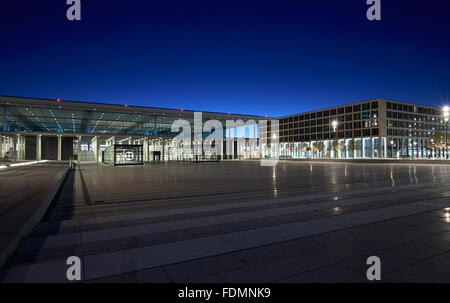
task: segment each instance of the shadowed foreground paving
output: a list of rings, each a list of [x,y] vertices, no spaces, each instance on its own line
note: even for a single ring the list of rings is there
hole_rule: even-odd
[[[56,194],[56,190],[63,180],[69,167],[60,163],[52,164],[38,164],[32,165],[0,170],[0,266],[5,263],[16,248],[22,238],[29,234],[33,227],[41,220],[52,200]]]
[[[30,238],[24,241],[3,272],[3,281],[65,281],[66,258],[75,254],[83,260],[83,281],[119,282],[364,282],[367,256],[374,255],[381,257],[382,282],[450,282],[450,220],[445,208],[450,207],[450,165],[359,164],[290,162],[281,162],[275,167],[261,167],[258,162],[232,162],[219,163],[180,163],[160,164],[138,167],[82,166],[69,175],[57,202],[44,221],[35,228]]]

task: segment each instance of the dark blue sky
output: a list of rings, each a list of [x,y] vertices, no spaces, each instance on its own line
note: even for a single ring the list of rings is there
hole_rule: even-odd
[[[382,97],[423,104],[440,105],[450,96],[450,5],[449,0],[382,0],[382,20],[370,22],[366,18],[366,0],[255,0],[251,1],[243,0],[130,0],[124,1],[82,0],[82,21],[67,22],[65,0],[1,0],[0,5],[0,94],[177,108],[231,112],[277,116],[378,97]]]

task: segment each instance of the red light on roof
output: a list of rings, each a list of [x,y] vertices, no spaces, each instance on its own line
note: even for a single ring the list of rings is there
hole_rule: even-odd
[[[180,109],[181,112],[185,111],[183,110],[185,109]]]
[[[58,97],[57,102],[61,102],[61,101]]]
[[[230,115],[232,114],[228,112],[228,115]]]
[[[124,107],[128,107],[128,104],[125,104]]]

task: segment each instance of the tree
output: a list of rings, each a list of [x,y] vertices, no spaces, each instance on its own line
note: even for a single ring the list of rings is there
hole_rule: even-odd
[[[314,150],[317,154],[318,157],[319,155],[319,153],[323,151],[325,147],[325,146],[323,142],[314,142],[313,145],[313,152]]]
[[[334,151],[335,153],[335,158],[337,158],[337,154],[339,150],[340,151],[343,147],[338,141],[335,140],[331,142],[330,146],[330,150]]]
[[[355,141],[356,140],[350,140],[348,144],[348,147],[347,147],[349,151],[351,151],[353,159],[354,157],[355,159],[355,151],[359,151],[361,148],[361,147],[360,143]]]
[[[445,142],[444,144],[445,139],[445,135],[441,132],[437,131],[438,132],[434,132],[428,139],[427,145],[427,149],[431,150],[435,149],[436,152],[434,153],[437,154],[438,152],[438,157],[442,156],[441,155],[441,149],[445,147]]]
[[[299,151],[302,152],[307,152],[308,150],[308,145],[306,143],[302,142],[303,143],[300,143],[299,147]]]
[[[347,149],[351,152],[352,156],[353,158],[354,156],[354,151],[356,147],[355,145],[355,141],[353,140],[351,140],[348,142]]]

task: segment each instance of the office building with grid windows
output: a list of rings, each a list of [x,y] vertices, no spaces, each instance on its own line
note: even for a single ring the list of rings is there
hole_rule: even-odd
[[[419,105],[415,104],[384,99],[374,99],[365,101],[292,115],[278,118],[279,124],[279,153],[281,158],[441,158],[446,157],[446,149],[445,142],[448,119],[445,115],[445,108]],[[277,134],[269,134],[268,138],[274,138]]]

